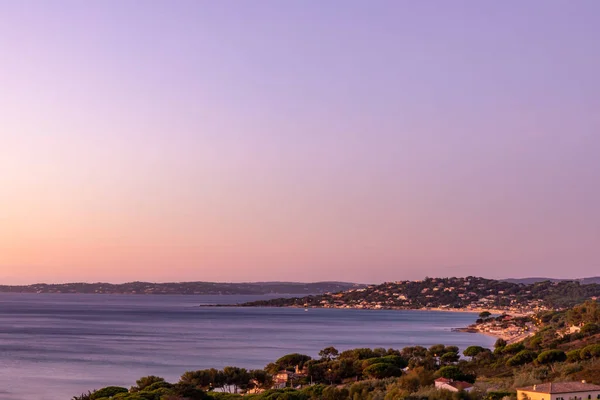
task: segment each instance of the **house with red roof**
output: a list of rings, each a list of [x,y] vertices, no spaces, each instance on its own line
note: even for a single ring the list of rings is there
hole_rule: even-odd
[[[460,381],[456,381],[451,379],[441,377],[435,380],[435,388],[439,390],[448,390],[452,392],[457,392],[462,391],[469,392],[474,389],[473,385],[467,382]]]

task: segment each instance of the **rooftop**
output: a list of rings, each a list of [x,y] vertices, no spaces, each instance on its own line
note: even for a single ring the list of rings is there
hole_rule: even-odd
[[[467,382],[459,381],[455,381],[451,379],[440,377],[435,380],[435,382],[443,383],[451,386],[456,388],[460,390],[464,390],[472,387],[473,385]]]
[[[600,385],[590,384],[583,381],[579,382],[564,382],[544,383],[526,387],[516,389],[518,390],[551,394],[558,393],[585,392],[588,391],[600,391]]]

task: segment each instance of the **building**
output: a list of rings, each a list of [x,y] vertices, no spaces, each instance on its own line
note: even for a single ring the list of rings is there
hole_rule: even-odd
[[[293,375],[294,374],[290,372],[285,370],[282,370],[273,376],[273,384],[274,382],[273,388],[278,389],[284,388],[288,386],[288,382],[292,379]]]
[[[600,400],[600,385],[589,384],[584,381],[579,382],[563,382],[545,383],[517,389],[517,400]]]
[[[435,388],[439,390],[448,390],[454,392],[458,392],[462,390],[468,392],[470,392],[474,388],[472,384],[466,382],[460,381],[454,381],[454,380],[441,377],[435,380]]]
[[[295,368],[295,372],[291,372],[286,370],[282,370],[273,376],[273,381],[274,383],[273,388],[279,389],[288,386],[292,386],[298,383],[298,380],[302,378],[307,376],[307,368],[305,365],[302,369],[297,366]]]

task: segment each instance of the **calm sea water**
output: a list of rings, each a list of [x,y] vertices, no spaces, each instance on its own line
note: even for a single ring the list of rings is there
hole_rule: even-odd
[[[186,370],[233,365],[249,368],[259,368],[287,353],[298,352],[315,356],[321,348],[332,345],[339,349],[362,347],[400,348],[410,345],[452,344],[463,348],[473,344],[491,346],[495,339],[481,335],[451,332],[450,328],[466,326],[476,320],[476,315],[468,313],[310,309],[307,313],[302,309],[214,307],[199,307],[200,304],[229,304],[264,298],[259,296],[157,296],[115,295],[52,295],[0,294],[0,400],[69,400],[75,394],[109,385],[131,386],[141,376],[153,374],[175,381]]]

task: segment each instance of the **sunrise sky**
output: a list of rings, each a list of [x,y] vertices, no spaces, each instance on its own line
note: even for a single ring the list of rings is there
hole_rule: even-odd
[[[580,277],[600,274],[600,1],[557,1],[263,1],[56,1],[0,1],[0,284],[79,281],[181,281],[336,280],[370,282],[440,276],[520,277],[525,276]]]

